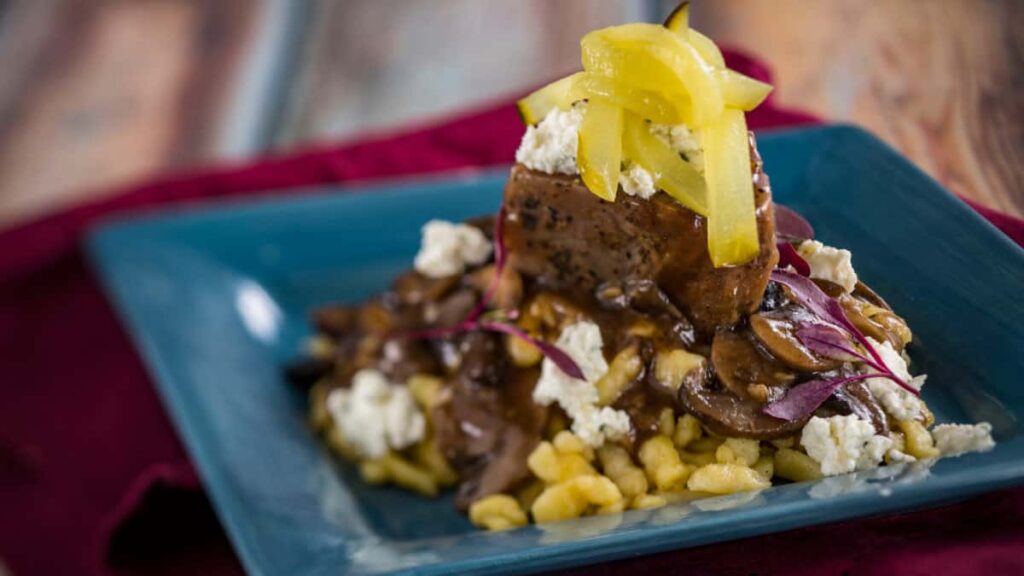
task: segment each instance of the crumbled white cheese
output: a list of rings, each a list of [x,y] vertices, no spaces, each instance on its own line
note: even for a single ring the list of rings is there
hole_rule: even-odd
[[[638,164],[630,162],[628,168],[620,173],[620,185],[625,193],[632,196],[638,196],[644,199],[648,199],[656,193],[657,189],[652,174]]]
[[[922,401],[917,397],[888,378],[875,377],[865,381],[871,393],[887,413],[897,420],[914,420],[919,418],[922,412]],[[868,336],[868,341],[872,344],[887,367],[897,376],[919,390],[924,384],[926,376],[911,377],[904,357],[894,349],[888,341],[882,343]],[[861,368],[862,373],[876,373],[876,369],[866,365]]]
[[[462,273],[467,265],[483,264],[491,254],[492,245],[483,232],[473,226],[440,220],[432,220],[423,226],[421,247],[414,261],[415,269],[423,275],[433,278],[440,278]]]
[[[534,170],[550,174],[578,174],[577,160],[578,132],[583,117],[585,104],[580,103],[565,111],[554,109],[547,114],[537,126],[529,126],[526,131],[516,152],[516,161]]]
[[[858,281],[858,277],[852,266],[852,255],[850,251],[827,246],[815,240],[805,240],[798,248],[799,253],[807,262],[811,268],[810,277],[829,281],[839,285],[849,294],[853,291]]]
[[[684,156],[688,162],[699,171],[704,172],[704,160],[700,134],[684,125],[650,124],[650,131],[674,150]]]
[[[407,387],[390,383],[380,371],[372,369],[362,369],[353,376],[351,389],[336,389],[329,393],[326,400],[328,410],[341,435],[365,457],[376,458],[385,455],[389,449],[403,449],[423,439],[425,434],[425,420]]]
[[[892,439],[886,436],[880,435],[873,435],[863,446],[859,457],[856,464],[856,470],[863,470],[877,467],[881,462],[893,443]],[[870,422],[866,423],[871,427],[873,432],[874,427]]]
[[[595,383],[609,370],[602,351],[603,344],[600,328],[592,322],[582,321],[565,327],[555,344],[574,360],[585,376],[585,381],[567,376],[550,358],[542,362],[541,374],[533,393],[534,402],[545,406],[557,402],[572,420],[572,431],[590,446],[597,447],[603,444],[606,439],[617,439],[627,436],[632,429],[628,415],[624,411],[597,407],[598,393]]]
[[[576,414],[570,429],[584,442],[593,447],[600,447],[606,439],[619,439],[627,437],[631,430],[631,422],[627,413],[621,410],[616,410],[609,407],[603,407],[599,409],[588,407],[581,412]]]
[[[809,456],[820,464],[822,473],[828,476],[877,467],[892,444],[892,440],[887,437],[875,434],[874,426],[869,422],[861,419],[855,415],[824,417],[813,416],[802,431],[801,442]]]
[[[578,134],[586,106],[586,102],[579,102],[567,110],[552,109],[536,126],[528,126],[516,153],[516,161],[533,170],[550,174],[561,174],[574,175],[579,173],[577,161],[578,143]],[[683,155],[698,171],[703,171],[703,153],[699,134],[683,125],[650,124],[650,131],[674,150]],[[620,183],[625,193],[647,199],[657,192],[654,175],[635,163],[631,163],[620,173]]]
[[[941,424],[934,427],[932,433],[936,446],[943,456],[954,456],[969,452],[991,450],[996,445],[991,435],[992,427],[989,423],[983,422],[976,424]]]

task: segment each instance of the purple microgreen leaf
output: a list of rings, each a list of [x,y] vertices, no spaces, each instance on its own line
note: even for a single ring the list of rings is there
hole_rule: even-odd
[[[810,266],[806,261],[789,242],[778,242],[777,246],[779,254],[779,259],[778,268],[785,270],[788,266],[792,266],[797,273],[805,277],[809,277],[811,272]]]
[[[844,330],[860,344],[870,355],[871,361],[864,360],[866,364],[879,371],[888,379],[915,395],[919,395],[919,392],[898,376],[887,366],[874,346],[867,338],[848,318],[840,303],[826,294],[811,280],[789,271],[776,269],[771,272],[770,279],[787,287],[793,298],[821,320]]]
[[[790,421],[800,420],[809,416],[823,404],[833,393],[846,384],[869,378],[883,376],[882,374],[861,374],[853,376],[831,379],[814,380],[802,383],[790,389],[784,397],[763,407],[764,413],[779,419]]]
[[[865,364],[884,373],[884,376],[915,396],[919,396],[920,392],[893,372],[885,362],[873,344],[846,316],[841,304],[836,299],[830,299],[828,306],[831,316],[835,321],[854,337],[859,344],[869,353],[871,359],[864,358]]]
[[[799,340],[811,350],[819,355],[847,362],[859,361],[878,371],[880,376],[891,380],[899,385],[903,386],[903,381],[897,377],[887,365],[866,356],[855,348],[855,345],[844,332],[831,325],[825,324],[804,324],[797,330],[796,335]]]
[[[494,226],[493,234],[494,256],[494,267],[493,276],[483,296],[466,317],[466,321],[472,322],[479,318],[493,299],[500,284],[506,261],[506,249],[504,241],[504,222],[506,213],[503,205],[497,214]]]
[[[835,301],[822,291],[812,280],[790,271],[776,269],[771,272],[770,279],[787,287],[795,300],[806,308],[813,314],[823,321],[835,324],[845,328],[845,325],[833,318],[834,310],[829,303]],[[839,308],[840,313],[845,321],[845,316]]]
[[[829,324],[808,323],[800,326],[796,332],[797,338],[810,350],[824,357],[849,362],[862,361],[866,360],[865,356],[856,350],[853,343],[845,332]]]
[[[586,380],[585,376],[576,362],[566,353],[555,345],[530,336],[526,331],[512,324],[485,321],[477,323],[479,327],[483,329],[506,334],[523,339],[538,348],[543,355],[550,360],[563,372],[570,377],[582,380]]]
[[[777,237],[789,240],[798,241],[814,239],[815,233],[813,228],[808,221],[795,211],[780,204],[774,204],[775,214],[776,233]]]

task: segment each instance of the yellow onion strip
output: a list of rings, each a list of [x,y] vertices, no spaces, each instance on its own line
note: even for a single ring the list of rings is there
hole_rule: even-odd
[[[695,213],[706,216],[708,212],[707,190],[704,179],[693,166],[681,158],[679,154],[651,133],[647,122],[633,114],[627,114],[625,119],[623,143],[626,157],[632,162],[638,164],[652,175],[655,185]]]
[[[673,125],[683,123],[688,112],[689,100],[685,94],[662,94],[648,90],[635,88],[612,78],[590,73],[580,73],[575,75],[569,93],[570,100],[600,98],[639,115],[654,122]]]
[[[707,223],[709,252],[714,266],[718,267],[743,264],[756,256],[759,251],[758,235],[753,192],[747,129],[743,111],[727,108],[719,121],[703,129],[705,174],[708,190],[708,212]]]
[[[751,111],[763,102],[772,90],[772,86],[729,69],[720,69],[715,72],[721,86],[726,106],[746,111]]]
[[[691,28],[687,32],[686,38],[696,51],[707,63],[716,68],[725,68],[725,63],[723,55],[717,46],[711,39],[699,32]]]
[[[705,62],[691,44],[662,26],[638,23],[621,25],[592,32],[585,36],[581,44],[584,54],[584,70],[591,71],[586,57],[587,39],[593,36],[606,41],[613,52],[620,51],[626,56],[616,60],[615,72],[625,69],[630,78],[622,78],[628,83],[646,89],[688,93],[692,105],[695,125],[699,127],[716,120],[724,108],[721,91],[712,66]],[[597,66],[596,73],[607,72],[608,67]],[[642,79],[635,76],[645,70],[651,70]]]
[[[579,130],[577,158],[581,178],[589,190],[601,198],[610,202],[614,201],[617,193],[621,168],[622,150],[623,109],[608,101],[598,98],[594,98],[589,101]]]
[[[574,101],[570,96],[570,89],[578,73],[555,81],[535,91],[517,102],[517,108],[525,124],[530,125],[538,124],[552,109],[567,109]]]

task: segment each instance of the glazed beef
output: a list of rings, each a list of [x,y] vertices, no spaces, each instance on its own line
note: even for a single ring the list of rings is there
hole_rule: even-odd
[[[512,492],[531,477],[525,460],[541,440],[541,432],[547,420],[548,409],[533,402],[532,392],[540,372],[536,369],[521,369],[510,366],[506,360],[500,338],[491,333],[475,332],[458,338],[459,367],[451,379],[446,397],[434,410],[433,418],[439,446],[446,457],[459,473],[461,482],[455,497],[456,506],[465,511],[474,500],[493,494]]]
[[[647,200],[622,194],[611,204],[589,192],[578,176],[551,175],[533,171],[521,165],[514,166],[505,190],[504,206],[507,214],[505,238],[511,265],[526,276],[531,276],[554,288],[590,290],[610,280],[652,279],[701,331],[709,334],[715,327],[733,325],[760,306],[771,269],[778,263],[770,187],[751,139],[753,182],[761,250],[755,259],[741,266],[714,268],[708,255],[706,221],[662,192]]]

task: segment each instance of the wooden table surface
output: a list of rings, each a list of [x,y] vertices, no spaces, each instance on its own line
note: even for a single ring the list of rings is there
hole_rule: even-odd
[[[674,3],[663,0],[488,0],[95,0],[11,0],[0,3],[0,227],[108,195],[118,186],[148,176],[349,137],[367,130],[386,130],[432,118],[508,94],[578,68],[578,38],[589,29],[626,21],[659,19]],[[718,41],[758,54],[775,69],[779,100],[833,120],[860,124],[882,137],[951,189],[1000,210],[1024,216],[1024,3],[1008,0],[903,0],[891,2],[774,0],[695,1],[693,23]]]

